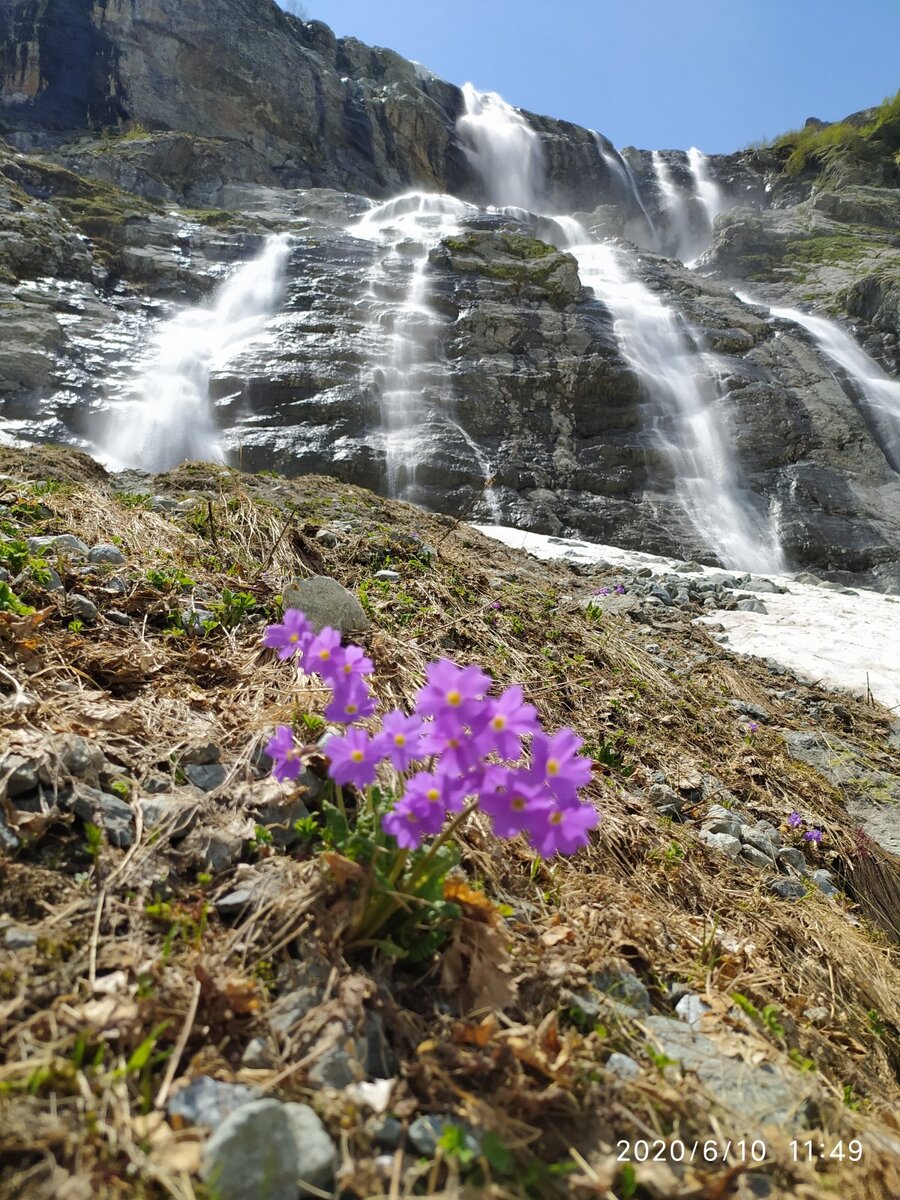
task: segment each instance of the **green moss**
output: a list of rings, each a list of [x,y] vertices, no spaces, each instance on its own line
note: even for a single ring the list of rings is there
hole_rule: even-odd
[[[237,219],[237,214],[227,210],[215,209],[199,210],[185,210],[185,215],[190,219],[206,226],[222,228],[233,224]]]
[[[538,239],[513,234],[504,234],[502,238],[503,247],[506,252],[514,257],[524,260],[530,260],[542,258],[556,254],[556,248]]]
[[[813,169],[820,170],[841,160],[876,161],[886,153],[895,154],[900,146],[900,90],[872,111],[867,121],[858,125],[845,120],[821,127],[808,127],[783,134],[774,141],[774,149],[789,152],[784,167],[787,174],[796,176]]]

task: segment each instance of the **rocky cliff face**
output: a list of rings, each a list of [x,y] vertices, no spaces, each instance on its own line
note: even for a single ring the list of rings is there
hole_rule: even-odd
[[[383,492],[391,475],[400,494],[432,508],[706,560],[716,556],[686,512],[646,383],[623,352],[614,312],[587,289],[557,227],[541,217],[468,208],[451,238],[365,238],[357,227],[373,200],[417,187],[481,201],[484,193],[456,129],[461,91],[391,52],[336,38],[321,23],[296,21],[265,0],[12,1],[0,14],[3,142],[0,146],[0,400],[6,436],[99,447],[104,413],[126,390],[154,327],[175,305],[199,302],[234,265],[258,254],[268,233],[287,231],[294,238],[281,307],[265,339],[213,365],[210,386],[224,447],[245,468],[327,472]],[[886,587],[900,585],[900,480],[854,387],[802,330],[734,297],[735,283],[765,303],[804,304],[853,321],[865,346],[887,371],[896,371],[900,333],[900,201],[890,165],[785,172],[786,150],[755,151],[707,160],[724,212],[710,214],[683,152],[615,151],[589,131],[525,113],[542,146],[546,211],[577,212],[595,235],[614,238],[631,275],[677,315],[687,345],[714,362],[719,381],[715,414],[731,445],[736,481],[774,517],[789,564]],[[385,356],[417,277],[427,285],[428,324],[417,345],[415,466],[393,471],[387,412],[392,365]],[[702,240],[712,242],[692,271],[672,257]],[[673,211],[664,178],[684,201]]]

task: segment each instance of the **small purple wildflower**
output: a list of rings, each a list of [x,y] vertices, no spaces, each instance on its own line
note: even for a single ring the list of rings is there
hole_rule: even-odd
[[[501,601],[496,600],[491,603],[490,607],[494,610],[499,611],[503,609],[503,605]]]
[[[619,583],[614,587],[615,594],[620,595],[624,595],[626,592],[625,584]]]
[[[393,766],[399,771],[405,771],[414,760],[421,756],[420,747],[423,725],[422,720],[415,716],[409,716],[398,710],[393,710],[384,717],[381,731],[375,738],[380,758],[389,758]]]
[[[533,705],[525,703],[523,690],[519,685],[508,689],[498,698],[489,700],[486,708],[487,722],[479,738],[484,748],[482,754],[494,749],[505,759],[517,759],[522,751],[522,738],[540,732],[541,727],[537,717],[537,711]]]
[[[553,808],[553,797],[527,771],[500,768],[488,768],[479,790],[480,806],[492,819],[494,832],[498,837],[511,838],[523,832],[530,832],[541,827],[543,818]]]
[[[330,760],[328,771],[331,778],[340,785],[352,784],[362,789],[376,780],[377,753],[367,732],[357,728],[350,728],[344,735],[330,738],[326,744],[325,750]]]
[[[343,667],[343,649],[341,645],[341,635],[339,631],[326,626],[310,642],[303,657],[303,668],[308,674],[317,673],[327,680],[331,680]]]
[[[292,730],[289,726],[283,725],[278,727],[275,733],[266,746],[265,751],[273,760],[274,764],[272,772],[275,779],[281,782],[297,779],[303,767],[302,757],[298,751]]]
[[[794,811],[788,816],[787,821],[788,825],[792,828],[798,828],[802,823],[802,817],[798,812]]]
[[[422,716],[432,716],[438,719],[449,717],[463,723],[479,715],[483,698],[491,684],[491,679],[476,666],[463,668],[445,658],[430,664],[426,670],[426,685],[419,691],[415,711]]]
[[[597,596],[607,596],[611,594],[611,590],[608,586],[604,586],[592,593]]]
[[[459,783],[445,776],[427,772],[420,772],[412,777],[407,783],[404,796],[404,803],[413,807],[419,815],[421,826],[427,834],[434,835],[440,832],[448,812],[462,810],[462,796]]]
[[[543,815],[540,824],[530,832],[531,843],[542,857],[549,858],[556,854],[571,855],[578,849],[588,844],[589,840],[588,831],[598,825],[599,815],[591,805],[580,803],[573,805],[549,810]]]
[[[374,668],[371,660],[366,655],[361,647],[352,644],[344,648],[340,658],[340,664],[334,673],[337,681],[341,678],[355,676],[360,677],[372,674]]]
[[[748,731],[752,734],[758,732],[759,728],[759,724],[754,721],[750,721],[747,726]]]
[[[803,834],[803,838],[808,842],[817,844],[821,843],[823,836],[822,831],[818,829],[810,829]]]
[[[349,678],[343,677],[334,685],[333,698],[325,710],[325,716],[327,720],[349,725],[373,715],[376,707],[376,702],[362,676],[352,674]]]
[[[426,833],[423,823],[424,815],[419,807],[410,802],[404,796],[382,819],[382,829],[394,838],[401,849],[415,849],[420,845]]]
[[[305,614],[295,609],[289,609],[284,612],[283,623],[267,626],[263,636],[263,643],[266,647],[277,649],[279,658],[283,661],[297,654],[304,654],[314,635],[312,628]]]
[[[535,735],[532,746],[533,760],[533,773],[562,803],[573,803],[577,798],[577,789],[586,785],[591,781],[592,761],[588,758],[577,754],[584,741],[571,730],[563,728],[551,737],[541,733]]]

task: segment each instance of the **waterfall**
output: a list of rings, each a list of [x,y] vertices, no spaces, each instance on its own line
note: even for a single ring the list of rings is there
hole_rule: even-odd
[[[446,389],[444,364],[439,361],[440,333],[444,320],[429,302],[427,269],[430,251],[444,239],[458,234],[462,220],[477,211],[464,202],[447,195],[412,192],[373,207],[347,229],[355,237],[375,243],[376,248],[365,301],[370,313],[369,328],[377,345],[373,358],[376,364],[385,455],[387,492],[392,498],[414,497],[416,469],[422,455],[424,427],[430,400],[440,399]],[[453,418],[446,405],[439,414],[442,422],[453,427],[470,449],[484,478],[491,476],[492,467],[471,437]],[[485,496],[494,516],[499,513],[492,491]]]
[[[643,215],[651,235],[655,243],[657,236],[657,231],[640,195],[634,174],[630,166],[620,153],[612,145],[607,149],[607,144],[600,134],[592,130],[593,139],[600,155],[607,167],[620,179],[624,186],[631,194]]]
[[[107,415],[103,446],[99,456],[112,469],[137,468],[149,471],[165,471],[187,460],[222,461],[224,456],[219,443],[209,391],[212,370],[223,366],[261,333],[278,306],[291,243],[288,234],[269,236],[261,254],[235,271],[218,289],[210,304],[185,309],[160,325],[155,335],[149,363],[133,390],[139,396],[116,403]]]
[[[654,436],[672,464],[678,496],[690,521],[726,566],[774,573],[784,566],[773,515],[762,511],[758,499],[739,485],[720,397],[718,364],[712,355],[698,353],[681,328],[675,313],[640,281],[629,276],[615,250],[607,244],[592,242],[583,227],[571,216],[550,217],[561,233],[560,241],[577,259],[581,280],[610,309],[622,354],[638,375],[655,410]],[[496,95],[484,96],[469,88],[466,93],[466,112],[458,124],[470,142],[473,166],[480,171],[483,185],[496,204],[536,211],[541,189],[535,175],[541,162],[539,137],[515,110]],[[685,209],[684,227],[687,238],[687,210],[660,155],[654,154],[654,166],[662,187]]]
[[[659,151],[653,151],[651,156],[653,169],[662,200],[662,208],[671,236],[671,247],[675,255],[683,261],[694,257],[695,241],[691,229],[689,198],[676,186],[668,166]]]
[[[726,206],[725,199],[721,190],[711,177],[708,168],[708,157],[695,147],[691,147],[687,153],[688,164],[692,175],[697,196],[703,206],[708,220],[711,234],[717,216],[725,210]]]
[[[511,106],[496,93],[478,92],[470,82],[463,86],[464,112],[457,120],[457,131],[467,151],[472,166],[478,175],[485,191],[484,201],[496,207],[520,207],[532,212],[539,211],[544,179],[543,157],[539,137],[519,111]]]
[[[581,279],[610,310],[622,355],[637,373],[654,412],[653,436],[672,465],[678,496],[688,518],[724,566],[765,573],[785,570],[773,515],[761,507],[757,498],[739,484],[738,471],[732,455],[726,414],[721,410],[718,363],[713,355],[698,352],[687,337],[675,313],[624,267],[620,253],[608,244],[591,242],[578,222],[570,218],[556,218],[570,242],[568,247],[578,260]]]
[[[843,330],[834,322],[819,316],[814,316],[794,308],[774,306],[769,309],[770,315],[799,325],[810,333],[821,352],[844,372],[855,393],[852,398],[859,404],[888,463],[896,471],[900,472],[900,381],[891,377]],[[756,303],[748,296],[736,293],[744,303]]]

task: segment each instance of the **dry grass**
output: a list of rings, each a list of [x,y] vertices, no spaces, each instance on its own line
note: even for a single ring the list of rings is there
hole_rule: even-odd
[[[375,625],[365,640],[385,703],[407,702],[432,656],[482,663],[500,684],[521,683],[550,725],[570,724],[594,746],[614,745],[628,768],[599,771],[593,793],[604,818],[593,846],[570,861],[536,862],[522,845],[496,843],[476,819],[461,841],[465,874],[510,914],[503,926],[511,982],[505,1004],[488,1003],[487,975],[449,989],[445,961],[414,968],[342,959],[338,939],[355,901],[309,853],[243,852],[244,862],[210,880],[196,864],[196,832],[179,845],[142,826],[127,852],[104,846],[92,870],[80,823],[62,816],[1,867],[6,914],[40,932],[37,947],[0,954],[0,1194],[11,1197],[205,1197],[196,1175],[202,1135],[172,1129],[160,1112],[184,1077],[200,1073],[258,1084],[267,1094],[313,1102],[342,1148],[342,1195],[625,1196],[615,1140],[640,1136],[725,1139],[745,1133],[738,1115],[717,1109],[695,1076],[655,1067],[646,1026],[608,1006],[597,1026],[571,1021],[572,996],[604,965],[623,962],[639,973],[658,1011],[669,1012],[668,984],[687,984],[711,1005],[705,1031],[732,1054],[788,1072],[814,1095],[818,1140],[862,1138],[864,1163],[796,1164],[786,1131],[766,1130],[771,1195],[876,1200],[900,1193],[896,1110],[900,1064],[900,961],[889,935],[898,913],[897,863],[876,851],[862,858],[841,795],[812,770],[788,758],[780,731],[801,726],[799,710],[773,697],[781,684],[762,665],[735,660],[700,629],[674,620],[651,630],[672,670],[644,649],[649,631],[614,617],[590,623],[580,601],[598,582],[521,556],[449,522],[324,479],[275,480],[191,465],[154,481],[154,491],[197,498],[191,512],[170,516],[122,504],[80,455],[2,452],[0,470],[68,483],[40,498],[53,513],[46,525],[93,542],[119,536],[133,582],[115,603],[99,591],[106,579],[79,580],[78,589],[131,615],[131,625],[70,632],[65,614],[49,611],[40,627],[10,620],[0,626],[0,666],[40,703],[26,715],[7,709],[0,737],[51,757],[59,738],[73,731],[87,736],[134,786],[178,762],[190,746],[216,741],[230,770],[223,785],[199,799],[201,827],[253,834],[245,812],[247,789],[258,788],[253,756],[277,720],[322,706],[322,695],[259,649],[259,633],[287,581],[322,571],[363,595]],[[472,1191],[451,1156],[383,1174],[365,1118],[342,1093],[312,1087],[309,1069],[374,1011],[380,1016],[398,1066],[391,1108],[402,1119],[439,1111],[496,1134],[516,1156],[517,1171]],[[826,835],[819,856],[870,898],[867,909],[816,894],[789,905],[765,889],[765,874],[715,854],[697,839],[701,782],[710,775],[751,815],[781,824],[793,808],[815,814]],[[235,630],[197,639],[166,636],[170,611],[191,598],[148,585],[146,570],[176,567],[191,575],[198,605],[227,586],[252,593],[259,611]],[[661,1163],[637,1167],[637,1196],[749,1197],[745,1170],[719,1163],[693,1168]],[[272,1035],[271,1012],[312,963],[321,967],[321,995],[294,1027],[273,1037],[274,1058],[267,1070],[241,1068],[241,1056],[251,1038]],[[889,767],[884,712],[841,697],[840,708],[875,765]],[[249,877],[272,885],[268,899],[235,922],[203,910]],[[694,808],[686,824],[666,822],[641,792],[661,770]],[[648,1068],[635,1081],[618,1080],[602,1066],[612,1049],[630,1052]],[[762,705],[774,720],[749,739],[728,697]],[[133,1052],[154,1029],[165,1057],[142,1070],[127,1069]],[[774,1027],[740,1013],[730,997],[736,992],[778,1013]],[[314,536],[333,519],[353,524],[331,549]],[[528,1171],[530,1159],[568,1164],[573,1173],[543,1177]],[[805,689],[825,702],[825,727],[848,737],[824,690]],[[430,566],[416,558],[414,534],[438,549]],[[389,560],[402,582],[382,587],[372,577]],[[828,1019],[811,1022],[809,1008],[825,1008]]]

